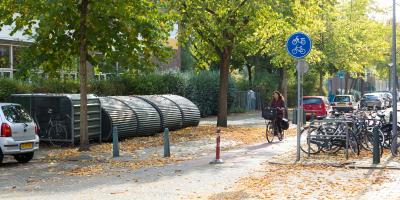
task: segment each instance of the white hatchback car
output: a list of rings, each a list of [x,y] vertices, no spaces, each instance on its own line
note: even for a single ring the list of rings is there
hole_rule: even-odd
[[[35,123],[29,115],[23,108],[21,105],[12,103],[0,103],[0,163],[2,162],[4,155],[12,155],[18,162],[23,163],[29,162],[33,158],[34,152],[39,149],[39,144],[38,129]]]

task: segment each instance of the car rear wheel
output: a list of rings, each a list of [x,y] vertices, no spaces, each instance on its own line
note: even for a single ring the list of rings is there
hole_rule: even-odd
[[[14,155],[14,158],[20,163],[26,163],[30,161],[33,157],[34,156],[34,152],[30,152],[28,153],[18,154]]]

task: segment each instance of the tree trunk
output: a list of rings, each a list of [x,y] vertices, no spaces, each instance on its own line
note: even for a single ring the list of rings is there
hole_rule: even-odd
[[[280,68],[278,69],[279,77],[280,82],[279,80],[278,85],[278,86],[277,90],[281,92],[282,92],[282,87],[283,89],[282,85],[283,87],[283,70],[284,69]]]
[[[248,62],[246,65],[248,73],[248,78],[249,84],[252,90],[253,85],[252,78],[252,67]]]
[[[86,39],[87,33],[87,20],[88,4],[88,0],[82,0],[81,8],[80,12],[81,16],[80,21],[80,147],[79,151],[88,151],[89,149],[88,131],[87,112],[87,62],[87,37]]]
[[[361,95],[364,95],[365,93],[365,89],[364,82],[365,82],[363,78],[360,78],[361,84],[360,88],[361,86],[360,91],[361,89]]]
[[[391,71],[392,71],[391,68],[393,67],[389,67],[388,83],[388,88],[390,92],[392,87],[391,76],[392,78]]]
[[[319,75],[320,75],[319,78],[319,92],[320,96],[323,96],[323,72],[321,69]]]
[[[349,75],[347,72],[345,75],[345,80],[344,93],[347,94],[348,94],[348,90],[349,80]]]
[[[220,75],[219,92],[218,113],[217,126],[220,127],[227,127],[227,108],[228,110],[227,101],[228,85],[229,71],[229,67],[230,59],[232,51],[232,47],[225,47],[223,51],[220,63]]]
[[[281,76],[280,90],[287,104],[287,86],[288,88],[287,79],[287,71],[284,67],[283,69],[282,67]]]
[[[351,91],[354,87],[355,83],[354,79],[350,79],[350,85],[349,90]]]

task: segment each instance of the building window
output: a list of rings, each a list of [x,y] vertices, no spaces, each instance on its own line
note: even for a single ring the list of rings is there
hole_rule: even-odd
[[[11,72],[4,72],[3,75],[4,78],[10,78],[11,76]]]
[[[10,68],[10,64],[9,60],[10,56],[10,46],[6,45],[0,45],[0,68]]]
[[[22,47],[18,46],[13,46],[13,67],[14,69],[19,67],[21,58],[21,53]]]
[[[11,78],[11,72],[0,72],[0,78]]]

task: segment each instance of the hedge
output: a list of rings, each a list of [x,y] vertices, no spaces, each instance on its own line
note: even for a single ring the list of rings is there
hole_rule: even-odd
[[[132,95],[174,94],[183,96],[194,102],[199,108],[202,116],[215,115],[218,111],[218,94],[219,76],[217,72],[205,71],[198,74],[193,73],[185,74],[172,73],[160,74],[155,73],[143,75],[125,75],[110,80],[90,81],[88,88],[89,93],[93,93],[99,96]],[[31,83],[10,79],[0,79],[0,101],[7,101],[11,94],[18,93],[79,93],[79,82],[74,80],[65,80],[61,81],[57,79],[43,80],[37,80]],[[229,78],[228,110],[233,102],[235,88],[235,84],[233,80]]]
[[[199,107],[202,117],[213,115],[217,114],[218,112],[219,76],[219,72],[205,71],[196,75],[192,75],[188,80],[187,86],[186,88],[185,97],[192,101]],[[234,93],[236,89],[235,84],[232,78],[229,78],[228,93],[228,110],[230,110],[233,104],[234,98]]]

